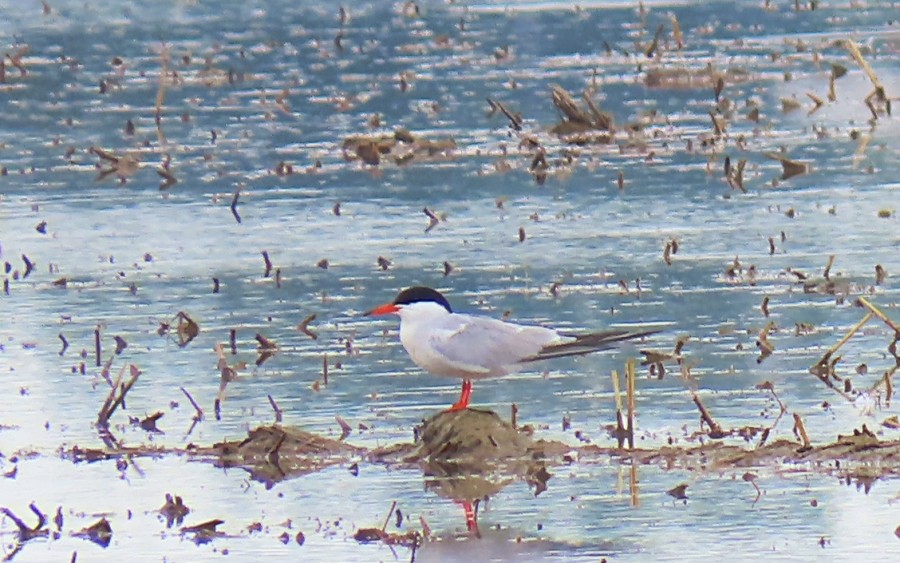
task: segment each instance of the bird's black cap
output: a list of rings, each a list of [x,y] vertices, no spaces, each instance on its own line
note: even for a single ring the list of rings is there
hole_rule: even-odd
[[[396,305],[402,305],[420,302],[434,302],[444,307],[448,312],[452,312],[451,306],[445,297],[439,292],[431,288],[423,286],[416,286],[405,289],[399,293],[393,302]]]

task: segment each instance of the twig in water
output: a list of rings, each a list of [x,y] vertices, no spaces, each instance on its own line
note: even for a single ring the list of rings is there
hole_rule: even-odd
[[[335,419],[341,428],[341,434],[338,440],[342,441],[348,437],[352,433],[352,428],[340,415],[336,415]]]
[[[393,501],[390,509],[381,528],[382,533],[384,533],[397,505],[397,500]]]
[[[311,339],[316,340],[318,337],[317,333],[316,333],[309,328],[309,324],[316,319],[316,314],[310,314],[302,321],[297,325],[297,330],[305,334],[311,338]]]
[[[98,414],[98,425],[104,428],[108,426],[108,421],[110,413],[110,408],[115,398],[116,393],[124,377],[125,366],[123,366],[119,372],[115,381],[109,380],[110,386],[110,390]]]
[[[794,424],[793,431],[796,436],[803,441],[803,447],[799,450],[801,453],[812,449],[812,447],[809,438],[802,420],[799,414],[793,412]]]
[[[235,191],[232,202],[230,206],[231,211],[237,222],[239,225],[242,221],[237,209],[240,193],[240,187]]]
[[[896,335],[900,335],[900,327],[889,318],[885,314],[863,297],[858,297],[857,302],[866,308],[894,331]]]
[[[271,261],[267,251],[263,250],[262,252],[262,256],[264,260],[265,266],[264,277],[268,278],[272,270],[273,265]]]
[[[768,339],[768,335],[775,327],[775,323],[771,321],[760,331],[756,344],[760,351],[760,354],[757,359],[757,363],[761,363],[775,351],[775,347]]]
[[[100,329],[99,325],[94,329],[95,347],[95,356],[96,366],[99,367],[102,365],[101,358],[101,340]]]
[[[440,220],[433,211],[425,207],[423,211],[429,219],[429,226],[425,230],[426,233],[430,232],[431,230],[439,224]]]
[[[626,372],[626,388],[627,410],[627,420],[628,424],[627,435],[629,447],[630,451],[634,449],[634,424],[635,402],[635,361],[630,357],[626,363],[625,374]]]
[[[267,396],[270,403],[275,413],[275,423],[282,423],[282,416],[283,412],[278,406],[271,394],[267,395]]]
[[[204,416],[203,410],[184,387],[180,387],[180,389],[184,394],[195,409],[195,415],[192,419],[196,422],[203,420]]]
[[[756,482],[757,475],[750,472],[746,472],[742,477],[744,481],[749,482],[753,486],[756,491],[756,496],[753,502],[754,504],[758,501],[761,496],[761,491]]]
[[[117,407],[124,404],[125,395],[133,386],[142,372],[134,364],[129,365],[131,378],[122,386],[120,394],[110,407],[109,413],[110,417]]]
[[[703,404],[695,391],[692,391],[692,399],[700,411],[701,419],[709,428],[708,434],[710,438],[718,439],[726,437],[729,433],[724,431],[712,417],[709,412]]]

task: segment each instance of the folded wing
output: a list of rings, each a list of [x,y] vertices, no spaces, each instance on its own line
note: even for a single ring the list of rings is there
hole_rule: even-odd
[[[557,344],[550,344],[544,347],[537,353],[521,360],[523,362],[529,362],[554,358],[582,355],[612,348],[624,341],[642,338],[654,334],[660,331],[640,331],[614,330],[578,335],[571,335],[573,340]]]
[[[448,363],[472,373],[474,377],[487,377],[501,375],[518,371],[524,363],[553,358],[582,355],[611,348],[623,341],[641,338],[659,331],[642,331],[614,330],[578,335],[561,334],[554,330],[537,326],[519,325],[489,318],[460,315],[456,315],[455,324],[436,329],[428,340],[431,348]]]
[[[456,315],[455,324],[434,330],[429,339],[429,343],[433,350],[447,361],[461,367],[466,366],[469,371],[478,371],[478,376],[485,377],[507,374],[518,370],[523,361],[538,354],[549,346],[566,342],[557,332],[543,327],[519,325],[483,317]]]

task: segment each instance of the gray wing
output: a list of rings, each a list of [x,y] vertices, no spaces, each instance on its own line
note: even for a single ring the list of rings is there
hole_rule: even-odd
[[[479,317],[457,314],[452,317],[450,322],[434,331],[429,339],[430,346],[448,361],[459,367],[474,372],[482,373],[485,377],[510,373],[518,370],[522,362],[534,359],[548,346],[565,342],[572,339],[562,338],[556,331],[542,327],[519,325],[485,317]]]

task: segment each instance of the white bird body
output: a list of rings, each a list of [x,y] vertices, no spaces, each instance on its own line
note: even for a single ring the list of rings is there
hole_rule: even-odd
[[[514,373],[524,368],[530,362],[559,357],[581,355],[610,348],[622,341],[647,336],[656,331],[640,331],[614,330],[577,335],[562,333],[550,328],[517,324],[479,315],[454,313],[446,299],[438,292],[428,287],[412,287],[401,292],[394,301],[375,308],[367,314],[375,315],[396,314],[400,317],[400,340],[413,362],[433,375],[462,378],[463,386],[460,399],[450,410],[466,409],[471,391],[471,381]]]
[[[471,379],[480,379],[510,374],[521,370],[525,361],[536,356],[547,346],[563,343],[572,339],[564,339],[555,331],[544,327],[520,325],[482,316],[447,312],[445,308],[435,302],[420,302],[405,306],[400,311],[400,340],[413,361],[421,368],[435,375]]]

